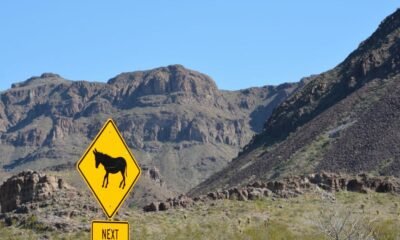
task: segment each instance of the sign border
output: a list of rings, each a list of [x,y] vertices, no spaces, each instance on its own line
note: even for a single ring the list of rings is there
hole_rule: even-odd
[[[121,206],[122,204],[125,200],[128,194],[136,183],[138,179],[141,174],[141,169],[136,161],[136,159],[133,154],[130,150],[126,143],[124,139],[121,135],[114,121],[110,118],[109,118],[103,126],[97,135],[86,150],[83,155],[80,159],[76,164],[76,167],[81,176],[84,178],[86,184],[91,190],[96,199],[101,206],[108,219],[112,219]],[[80,169],[80,165],[83,160],[87,155],[89,151],[93,146],[109,124],[112,124],[118,135],[128,152],[139,171],[136,177],[126,193],[118,204],[114,211],[109,215],[106,210],[104,206],[97,195]]]
[[[94,223],[104,223],[121,224],[127,224],[128,226],[128,239],[130,239],[130,229],[129,222],[127,221],[114,221],[98,220],[92,220],[91,227],[91,240],[95,240],[92,238],[94,237],[93,234],[93,227]]]

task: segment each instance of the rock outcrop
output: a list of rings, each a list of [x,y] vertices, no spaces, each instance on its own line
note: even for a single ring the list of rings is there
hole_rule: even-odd
[[[186,97],[191,96],[194,100],[204,100],[212,102],[217,105],[216,101],[221,95],[214,81],[208,76],[195,71],[189,70],[180,65],[171,65],[167,67],[158,68],[151,71],[141,71],[130,73],[123,73],[109,80],[108,84],[116,86],[124,92],[124,96],[119,96],[118,100],[123,100],[126,98],[132,99],[149,95],[154,95],[175,96],[171,98],[166,98],[167,101],[178,102],[191,100]],[[132,102],[128,103],[124,101],[118,102],[127,107],[131,106]]]
[[[143,166],[145,167],[141,167],[143,176],[145,176],[149,178],[153,181],[160,186],[164,186],[165,182],[163,180],[160,172],[158,168],[156,167],[151,167]]]
[[[72,187],[67,184],[60,178],[39,173],[35,171],[24,171],[6,180],[0,187],[0,202],[1,212],[4,213],[14,211],[21,211],[25,212],[29,210],[26,209],[26,204],[43,201],[52,198],[57,191],[62,191],[68,189],[72,189]]]
[[[328,192],[331,199],[335,199],[330,194],[341,191],[345,191],[362,193],[366,193],[369,191],[381,193],[400,193],[400,179],[392,177],[373,177],[366,174],[360,174],[355,176],[351,176],[344,174],[321,172],[304,176],[288,177],[281,180],[277,180],[265,182],[256,181],[244,187],[236,187],[225,190],[212,192],[203,195],[192,197],[181,195],[176,198],[171,198],[163,202],[153,202],[142,209],[146,212],[159,211],[164,211],[173,208],[184,208],[192,206],[199,202],[205,202],[223,199],[240,201],[257,200],[267,197],[284,198],[296,197],[307,192],[314,191],[318,189]]]
[[[83,223],[76,219],[89,218],[93,219],[102,217],[103,214],[98,205],[93,201],[93,197],[88,193],[84,194],[69,185],[61,178],[34,171],[28,170],[17,174],[6,180],[0,187],[0,208],[1,206],[0,220],[7,226],[13,225],[22,228],[28,228],[31,230],[43,232],[59,231],[63,233],[77,231],[90,231],[90,223]]]

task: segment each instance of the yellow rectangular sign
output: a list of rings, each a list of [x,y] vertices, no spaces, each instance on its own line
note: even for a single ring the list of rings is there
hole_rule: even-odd
[[[92,221],[92,229],[91,234],[92,236],[92,240],[129,240],[129,224],[128,222],[116,221],[100,221],[94,220],[96,221]]]

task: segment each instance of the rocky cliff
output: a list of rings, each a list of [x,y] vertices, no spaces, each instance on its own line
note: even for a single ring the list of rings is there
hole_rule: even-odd
[[[25,171],[13,176],[5,181],[0,187],[0,202],[1,212],[4,213],[14,211],[21,212],[25,212],[29,211],[26,205],[47,200],[51,198],[58,192],[64,191],[68,192],[69,191],[73,192],[74,189],[63,181],[63,179],[47,175],[32,171]]]

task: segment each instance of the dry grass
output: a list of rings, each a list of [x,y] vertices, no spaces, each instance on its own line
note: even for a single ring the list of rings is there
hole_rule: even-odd
[[[138,209],[129,209],[128,219],[122,219],[130,221],[131,239],[300,239],[328,239],[318,228],[318,221],[327,216],[332,212],[350,212],[355,219],[368,220],[373,228],[373,239],[400,239],[400,195],[370,193],[366,194],[343,192],[337,194],[334,202],[323,199],[319,193],[309,194],[290,199],[274,199],[270,198],[261,200],[244,202],[225,200],[216,201],[209,204],[201,204],[188,209],[180,209],[154,213],[144,213]],[[0,226],[0,231],[4,239],[37,239],[45,235],[52,239],[89,239],[89,232],[63,234],[55,232],[42,233],[23,228]]]
[[[317,219],[323,217],[321,211],[336,211],[340,209],[344,212],[350,211],[355,218],[374,219],[375,239],[395,239],[400,236],[400,223],[398,219],[400,212],[397,207],[400,203],[400,197],[395,195],[370,193],[369,195],[343,192],[338,194],[335,203],[322,199],[319,194],[311,194],[291,199],[267,199],[258,201],[244,202],[222,200],[215,202],[214,206],[202,205],[187,210],[167,211],[168,212],[140,214],[136,212],[130,220],[131,224],[132,235],[140,239],[326,239],[322,232],[317,229]],[[390,238],[386,238],[382,236],[391,236]]]

